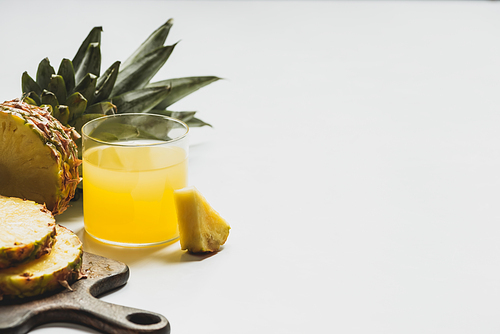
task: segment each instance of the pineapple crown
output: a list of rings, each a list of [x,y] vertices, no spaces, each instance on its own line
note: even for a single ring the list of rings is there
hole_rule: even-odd
[[[166,108],[184,97],[205,86],[220,79],[214,76],[189,77],[169,79],[151,83],[150,81],[166,62],[177,44],[163,45],[173,24],[173,18],[168,21],[153,32],[125,62],[115,61],[101,76],[101,52],[100,48],[102,27],[94,27],[82,43],[73,60],[63,59],[60,64],[57,75],[48,58],[43,59],[39,64],[35,81],[26,71],[22,75],[22,84],[23,100],[29,104],[47,107],[52,115],[64,125],[74,127],[79,133],[84,124],[91,120],[108,114],[121,113],[155,113],[180,119],[192,127],[212,126],[195,117],[195,111],[171,111]]]

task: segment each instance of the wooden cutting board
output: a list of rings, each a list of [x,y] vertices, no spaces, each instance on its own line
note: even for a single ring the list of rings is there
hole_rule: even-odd
[[[13,301],[0,301],[0,334],[14,334],[27,333],[31,329],[42,324],[57,322],[66,322],[80,324],[105,333],[170,333],[170,325],[167,319],[162,315],[142,310],[107,303],[95,297],[123,285],[127,282],[129,275],[129,267],[123,263],[89,253],[83,253],[83,272],[88,276],[71,285],[73,291],[65,290],[49,296]]]

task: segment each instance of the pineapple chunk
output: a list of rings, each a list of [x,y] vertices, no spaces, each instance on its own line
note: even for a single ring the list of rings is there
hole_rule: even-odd
[[[192,253],[199,253],[214,252],[219,250],[220,246],[224,244],[228,238],[230,227],[226,221],[213,209],[199,191],[194,187],[189,187],[174,191],[174,195],[177,211],[181,249],[186,250]]]
[[[19,198],[13,198],[0,196],[0,269],[15,266],[35,259],[50,252],[55,239],[55,220],[52,214],[44,206],[31,201],[23,200]]]

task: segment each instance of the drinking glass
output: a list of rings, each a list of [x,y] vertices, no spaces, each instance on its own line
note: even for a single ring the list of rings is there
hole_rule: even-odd
[[[87,233],[94,238],[103,242],[116,245],[137,247],[155,245],[171,242],[178,238],[177,219],[173,194],[174,190],[187,186],[188,158],[188,125],[176,119],[154,114],[130,114],[104,116],[93,120],[85,124],[82,129],[83,187],[84,224]]]

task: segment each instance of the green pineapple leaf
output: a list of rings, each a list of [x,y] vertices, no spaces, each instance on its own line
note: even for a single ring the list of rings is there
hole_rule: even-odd
[[[58,105],[59,107],[59,103],[57,98],[55,94],[49,91],[45,90],[44,90],[41,95],[40,97],[41,99],[41,103],[45,105],[50,105],[54,111],[56,110]]]
[[[159,104],[154,109],[164,109],[190,94],[207,85],[221,79],[219,77],[211,76],[204,76],[202,77],[190,77],[171,79],[161,81],[152,83],[150,83],[145,87],[154,87],[167,85],[171,85],[171,93]]]
[[[84,58],[88,48],[91,43],[99,43],[100,45],[101,39],[101,33],[103,29],[99,26],[100,27],[94,27],[83,42],[80,47],[72,61],[73,66],[75,72],[78,72],[80,66]]]
[[[62,60],[58,70],[57,74],[63,77],[66,86],[66,90],[67,94],[71,93],[73,90],[75,86],[75,74],[72,62],[68,59],[64,58]]]
[[[102,114],[104,115],[115,114],[117,110],[116,106],[110,102],[106,101],[104,102],[96,103],[92,105],[86,110],[85,111],[86,114]]]
[[[164,45],[169,32],[173,24],[173,19],[169,19],[166,23],[161,26],[151,34],[129,58],[123,63],[122,68],[125,68],[134,63],[148,54],[160,47]]]
[[[82,116],[86,109],[87,105],[87,101],[79,92],[75,92],[67,98],[66,103],[70,111],[70,115],[69,122],[71,122],[76,119]]]
[[[212,125],[201,120],[197,118],[194,117],[185,122],[190,127],[198,127],[207,126],[212,127]]]
[[[114,122],[108,123],[104,121],[93,131],[89,135],[93,138],[104,141],[131,140],[129,139],[143,138],[154,139],[149,135],[144,136],[135,125],[122,123],[116,123]]]
[[[22,100],[23,101],[31,105],[38,106],[37,102],[29,96],[27,95],[23,97]]]
[[[22,76],[22,87],[23,95],[29,102],[46,106],[54,116],[64,123],[75,127],[80,133],[82,125],[94,118],[101,117],[105,114],[143,112],[165,115],[180,119],[192,126],[212,126],[195,117],[195,111],[173,111],[165,110],[172,104],[203,87],[220,79],[214,76],[175,78],[152,83],[151,79],[155,76],[168,59],[176,45],[163,46],[173,24],[173,19],[169,20],[153,32],[134,52],[123,64],[117,61],[100,76],[101,58],[100,48],[102,27],[94,27],[80,46],[73,60],[62,59],[57,75],[46,57],[39,64],[35,81],[25,71]]]
[[[96,86],[96,92],[94,102],[95,103],[101,102],[109,97],[114,86],[117,78],[120,66],[120,61],[116,61],[107,69],[103,75],[99,77]]]
[[[28,93],[24,96],[34,101],[38,107],[41,103],[41,100],[38,94],[37,94],[33,91],[32,91]]]
[[[44,58],[39,64],[36,76],[36,82],[38,85],[42,90],[47,89],[52,75],[56,73],[55,72],[54,68],[50,65],[50,62],[48,58]]]
[[[126,92],[142,88],[146,85],[166,62],[173,50],[176,44],[169,46],[161,47],[148,54],[119,72],[118,75],[115,86],[111,94],[111,97],[120,95]]]
[[[80,117],[75,119],[71,122],[70,123],[71,127],[72,125],[78,133],[81,133],[82,126],[91,120],[105,116],[106,115],[100,114],[84,114]],[[77,145],[81,148],[81,138],[77,141]],[[80,158],[81,156],[81,149],[78,150],[79,153]]]
[[[58,120],[64,125],[67,126],[68,124],[69,119],[70,115],[70,111],[67,105],[59,105],[57,108],[59,112]]]
[[[87,101],[87,105],[91,105],[93,101],[94,97],[96,84],[97,80],[97,76],[91,73],[87,73],[86,75],[75,88],[75,92],[80,92]]]
[[[90,43],[78,69],[75,74],[75,81],[78,85],[82,79],[89,73],[93,74],[98,78],[100,74],[101,60],[100,43]]]
[[[196,111],[172,111],[171,114],[172,115],[171,117],[178,119],[184,122],[187,122],[193,118],[196,113]]]
[[[64,104],[66,100],[66,86],[63,77],[59,75],[52,75],[47,89],[51,92],[54,93],[57,98],[57,99],[60,104]]]
[[[34,92],[39,96],[42,92],[42,90],[38,84],[33,80],[26,71],[22,74],[22,92],[25,93]]]
[[[185,122],[193,117],[196,113],[196,111],[180,111],[182,112],[177,111],[173,111],[162,109],[156,109],[156,106],[155,108],[149,111],[148,112],[148,113],[161,115],[170,117],[178,119],[184,122]]]
[[[116,106],[119,113],[144,113],[150,110],[167,96],[170,92],[170,86],[161,87],[145,88],[137,90],[129,91],[116,97],[112,98],[111,102]]]
[[[197,127],[208,126],[212,127],[212,125],[194,117],[197,111],[172,111],[161,109],[157,109],[155,108],[148,111],[148,113],[157,114],[166,116],[178,119],[186,123],[191,127]]]

